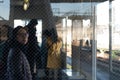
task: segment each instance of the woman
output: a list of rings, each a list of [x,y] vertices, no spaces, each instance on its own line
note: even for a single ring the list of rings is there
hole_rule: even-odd
[[[28,41],[28,35],[29,37],[27,30],[21,26],[17,26],[13,31],[12,35],[11,44],[12,44],[9,52],[7,66],[7,70],[8,80],[32,80],[31,72],[30,71],[30,67],[27,59],[25,55],[26,47],[26,45]]]
[[[49,76],[50,78],[54,78],[56,80],[60,80],[61,74],[61,69],[62,65],[61,62],[62,64],[61,59],[61,53],[62,43],[62,39],[59,37],[58,37],[56,42],[52,42],[51,38],[47,38],[49,39],[47,40],[48,46],[50,46],[49,50],[48,51],[47,65],[47,67],[49,71]]]

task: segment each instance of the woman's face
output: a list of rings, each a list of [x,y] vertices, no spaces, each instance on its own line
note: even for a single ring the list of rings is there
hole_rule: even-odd
[[[29,36],[26,30],[24,29],[19,29],[17,35],[17,41],[21,43],[22,44],[26,44],[28,41],[28,36]]]

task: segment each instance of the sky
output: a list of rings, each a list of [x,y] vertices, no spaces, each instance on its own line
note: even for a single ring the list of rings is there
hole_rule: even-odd
[[[95,3],[60,3],[56,4],[57,3],[51,5],[54,13],[54,10],[55,12],[54,8],[59,9],[55,11],[61,11],[61,15],[63,12],[64,16],[66,12],[67,12],[71,13],[69,12],[75,12],[79,14],[89,13],[90,15],[91,11],[91,6],[93,6],[97,4]]]
[[[0,4],[0,16],[3,17],[4,17],[4,19],[8,20],[9,18],[9,12],[10,8],[9,10],[10,5],[10,1],[9,3],[10,0],[3,0],[5,2],[1,3]],[[1,2],[2,0],[0,0]]]

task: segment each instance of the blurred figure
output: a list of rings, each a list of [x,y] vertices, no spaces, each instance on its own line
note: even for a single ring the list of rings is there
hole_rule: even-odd
[[[2,52],[5,42],[8,38],[7,34],[8,30],[8,26],[7,25],[4,25],[0,26],[0,62],[2,58],[3,53],[2,55]]]
[[[8,25],[2,25],[0,28],[0,34],[1,32],[0,36],[1,34],[0,39],[0,80],[6,80],[7,64],[8,53],[10,49],[10,44],[9,46],[10,43],[9,42],[11,37],[11,33],[13,29],[13,28]]]
[[[54,32],[55,34],[54,29],[52,29],[48,30],[46,29],[42,31],[42,38],[41,51],[38,57],[39,57],[38,60],[39,60],[39,64],[37,74],[39,78],[44,78],[45,80],[47,75],[48,75],[47,67],[47,63],[48,59],[47,61],[48,57],[48,51],[49,49],[52,45],[52,43],[56,41],[57,39],[56,38],[58,37],[54,37]],[[49,46],[48,44],[49,42]],[[51,46],[50,45],[51,43]]]
[[[32,80],[32,75],[31,75],[29,63],[24,53],[25,53],[26,49],[26,45],[28,41],[28,37],[29,35],[26,29],[21,26],[17,26],[13,31],[12,33],[12,37],[11,41],[10,41],[12,45],[11,46],[8,56],[7,69],[7,80]]]
[[[40,55],[40,47],[39,47],[36,35],[36,26],[38,23],[37,19],[33,19],[28,23],[29,24],[25,26],[28,30],[29,35],[28,42],[28,47],[26,55],[30,65],[30,69],[34,80],[35,76],[35,72],[36,74],[35,70],[35,66],[37,62],[36,61],[38,57],[37,56],[39,53]],[[38,65],[37,64],[37,66],[38,66]]]
[[[3,25],[1,26],[0,27],[0,41],[6,41],[8,37],[7,35],[8,29],[9,26],[7,25]]]
[[[85,43],[88,48],[89,46],[89,40],[85,40],[87,41]]]
[[[5,43],[8,37],[7,34],[8,30],[8,26],[7,25],[4,25],[0,26],[0,80],[3,80],[4,76],[4,73],[5,75],[3,68],[4,70],[4,62],[2,61],[3,53],[3,49],[5,45]]]
[[[51,33],[49,30],[44,30],[43,33],[42,39],[43,37],[42,42],[41,50],[42,60],[42,68],[45,69],[46,69],[47,65],[47,60],[48,50],[50,47],[46,44],[48,44],[48,40],[49,40],[52,34]]]
[[[48,51],[47,65],[48,70],[48,74],[49,78],[51,78],[55,80],[60,80],[61,74],[61,70],[62,66],[61,62],[62,64],[62,62],[61,58],[62,60],[61,55],[62,41],[62,40],[59,36],[56,41],[57,42],[52,42],[50,36],[47,42],[49,47],[50,47]]]
[[[39,60],[38,64],[39,66],[38,67],[37,76],[40,78],[45,78],[46,80],[46,75],[47,75],[46,71],[47,67],[47,59],[48,51],[47,40],[50,35],[51,37],[51,34],[49,30],[46,29],[42,31],[42,39],[41,50],[41,54],[38,55],[39,58],[36,60]]]

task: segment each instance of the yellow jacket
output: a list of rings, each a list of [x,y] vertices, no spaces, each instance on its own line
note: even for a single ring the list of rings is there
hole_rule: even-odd
[[[62,46],[62,41],[58,40],[58,41],[53,43],[49,49],[48,52],[47,66],[47,67],[53,69],[60,69],[61,67],[61,51],[60,50]]]

